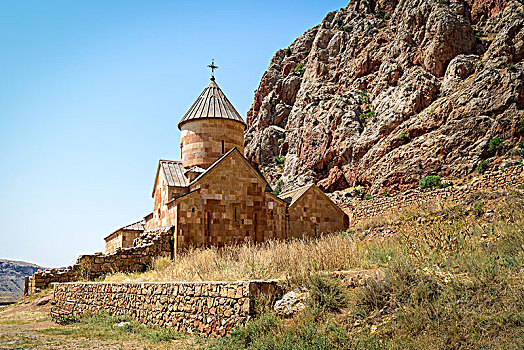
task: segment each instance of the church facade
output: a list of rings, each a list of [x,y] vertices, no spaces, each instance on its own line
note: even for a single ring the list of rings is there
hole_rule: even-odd
[[[121,248],[132,247],[134,239],[143,233],[169,229],[173,238],[173,256],[191,246],[222,246],[229,244],[264,242],[273,239],[281,240],[317,236],[324,233],[344,230],[348,224],[348,216],[313,183],[276,196],[264,177],[244,156],[244,133],[246,124],[212,77],[211,81],[178,124],[181,134],[181,161],[159,160],[152,193],[154,210],[138,222],[122,227],[106,237],[106,254]]]

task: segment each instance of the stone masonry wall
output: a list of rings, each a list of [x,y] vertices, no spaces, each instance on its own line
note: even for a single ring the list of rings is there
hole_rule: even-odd
[[[45,288],[52,283],[57,282],[69,282],[81,280],[92,280],[103,276],[109,273],[120,272],[126,272],[145,271],[148,266],[150,266],[154,258],[162,256],[171,257],[172,251],[170,240],[172,234],[170,229],[164,229],[154,234],[146,234],[138,238],[136,247],[120,249],[111,254],[96,253],[89,255],[81,255],[73,266],[64,269],[40,270],[34,274],[31,278],[29,289],[29,294],[33,294]]]
[[[478,192],[489,192],[505,190],[517,190],[520,186],[524,185],[524,170],[522,164],[505,169],[486,173],[465,181],[461,184],[439,189],[413,189],[392,197],[381,197],[368,200],[356,198],[345,198],[343,194],[331,194],[331,198],[347,213],[350,219],[350,223],[354,224],[362,220],[381,215],[414,205],[436,200],[456,200]]]
[[[325,195],[317,186],[311,186],[302,196],[298,201],[289,208],[289,227],[288,238],[317,237],[321,234],[325,233],[342,231],[347,228],[345,216],[341,210],[327,200]]]
[[[234,326],[244,322],[255,314],[255,304],[256,298],[263,296],[273,299],[282,295],[282,289],[275,281],[242,281],[240,282],[180,282],[158,283],[64,283],[56,284],[54,288],[54,298],[59,306],[66,300],[76,300],[74,311],[75,315],[82,314],[86,312],[107,312],[112,315],[127,315],[146,325],[172,328],[176,331],[198,333],[202,335],[223,336],[229,336]]]

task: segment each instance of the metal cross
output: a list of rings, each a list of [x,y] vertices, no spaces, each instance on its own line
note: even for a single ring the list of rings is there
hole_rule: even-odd
[[[206,67],[209,67],[210,68],[212,72],[211,76],[211,80],[214,80],[214,70],[219,68],[218,66],[214,64],[214,59],[212,59],[212,63]]]

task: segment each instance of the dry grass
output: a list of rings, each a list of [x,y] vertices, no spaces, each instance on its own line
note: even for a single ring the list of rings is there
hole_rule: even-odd
[[[398,234],[388,242],[361,242],[359,247],[360,263],[384,267],[382,275],[369,279],[365,286],[347,290],[350,305],[341,313],[330,313],[310,302],[304,311],[291,320],[282,320],[270,311],[236,330],[231,338],[223,339],[216,343],[215,349],[422,349],[524,349],[524,194],[515,192],[502,194],[498,193],[478,194],[454,203],[413,208],[398,219],[394,226]],[[327,300],[339,294],[334,287],[317,289],[311,288],[311,294],[318,293],[317,300]]]
[[[264,244],[252,245],[229,246],[222,248],[193,249],[181,255],[174,262],[167,259],[158,259],[153,269],[142,274],[129,274],[117,273],[106,277],[105,282],[123,282],[138,281],[147,282],[170,281],[199,281],[269,279],[286,279],[292,283],[301,284],[312,273],[322,271],[345,270],[362,267],[362,263],[357,248],[357,243],[350,238],[337,234],[323,236],[318,239],[304,240],[304,239],[285,242],[279,241],[271,241]]]

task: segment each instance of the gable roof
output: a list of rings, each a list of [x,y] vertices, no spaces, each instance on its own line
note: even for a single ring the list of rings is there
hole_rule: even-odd
[[[300,200],[304,195],[306,193],[311,189],[316,190],[323,195],[332,206],[345,215],[348,215],[337,205],[317,186],[313,183],[308,185],[303,186],[291,191],[286,192],[278,196],[290,204],[287,206],[290,208]]]
[[[200,119],[213,118],[227,119],[237,121],[241,123],[245,126],[246,125],[242,118],[213,79],[211,80],[207,87],[203,91],[178,124],[179,130],[183,124],[188,121]]]
[[[104,238],[104,240],[106,240],[110,238],[112,236],[119,231],[123,230],[136,231],[144,231],[145,229],[145,219],[142,219],[142,220],[129,224],[118,229],[113,232]]]
[[[182,165],[181,161],[163,160],[159,160],[159,164],[158,166],[154,184],[153,188],[152,197],[154,194],[160,171],[162,170],[166,179],[167,185],[173,187],[187,187],[189,184],[189,179],[185,175],[186,170]]]
[[[287,202],[290,206],[294,204],[305,192],[311,188],[315,184],[310,184],[303,186],[293,190],[280,194],[278,197],[282,199]]]
[[[246,163],[250,169],[254,171],[259,178],[266,184],[266,192],[268,189],[268,182],[260,171],[251,165],[251,164],[239,150],[235,147],[229,151],[216,161],[202,173],[189,184],[191,185],[199,181],[208,174],[214,169],[216,169],[219,165],[221,163],[230,156],[235,153],[239,155],[242,160]],[[268,190],[271,190],[270,186]]]

